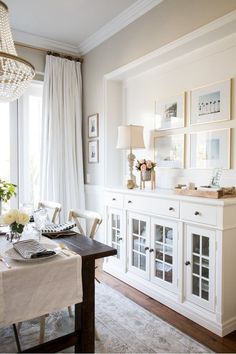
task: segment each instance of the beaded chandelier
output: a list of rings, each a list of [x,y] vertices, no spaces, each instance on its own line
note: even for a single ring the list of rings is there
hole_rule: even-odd
[[[21,96],[33,78],[35,74],[35,69],[30,63],[23,59],[17,56],[17,55],[10,28],[8,12],[8,8],[5,3],[0,0],[0,102],[9,102],[15,100]]]

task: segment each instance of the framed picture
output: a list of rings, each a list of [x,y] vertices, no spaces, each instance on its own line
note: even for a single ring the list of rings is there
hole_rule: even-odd
[[[222,82],[196,89],[191,91],[190,100],[191,114],[190,121],[191,125],[197,124],[201,124],[219,121],[230,120],[231,96],[231,80],[227,80]]]
[[[93,114],[88,117],[88,136],[89,138],[93,138],[98,137],[99,133],[99,115],[97,114]]]
[[[184,164],[185,138],[184,134],[178,134],[176,135],[168,135],[156,137],[154,139],[154,146],[155,162],[157,163],[157,167],[176,168],[184,168]]]
[[[190,168],[211,169],[215,168],[230,169],[230,128],[228,129],[219,130],[211,131],[204,131],[190,134]]]
[[[176,128],[180,128],[184,127],[185,123],[185,94],[181,94],[181,95],[174,96],[166,100],[158,101],[155,102],[155,129],[160,130],[172,129]]]
[[[88,155],[89,153],[88,162],[91,163],[98,163],[99,161],[99,144],[98,140],[93,140],[88,142]]]

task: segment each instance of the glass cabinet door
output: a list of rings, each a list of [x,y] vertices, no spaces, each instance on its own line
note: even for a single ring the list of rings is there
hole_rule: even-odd
[[[130,265],[133,270],[140,274],[142,273],[148,275],[149,266],[148,264],[147,253],[149,249],[149,233],[148,229],[149,227],[148,218],[140,215],[131,214],[129,218],[129,229],[130,251]]]
[[[114,261],[119,263],[123,258],[123,244],[124,246],[123,240],[124,234],[123,236],[122,223],[122,211],[118,209],[116,209],[110,208],[109,213],[108,225],[109,245],[116,249],[117,251],[117,255],[110,257],[109,256],[109,261]]]
[[[167,221],[160,219],[152,219],[152,246],[150,250],[151,255],[152,281],[159,283],[160,285],[168,288],[174,290],[177,284],[176,274],[177,272],[176,266],[177,256],[177,224]]]
[[[121,256],[120,251],[120,244],[122,239],[121,234],[121,217],[119,214],[111,213],[111,237],[112,235],[111,242],[111,246],[116,249],[117,249],[117,255],[114,257],[117,257],[119,260]]]
[[[202,306],[209,308],[213,306],[214,294],[214,283],[213,276],[214,272],[212,272],[213,268],[215,265],[214,258],[215,260],[214,250],[215,252],[215,232],[211,230],[208,230],[191,227],[188,227],[187,238],[187,258],[185,264],[187,271],[188,276],[187,281],[189,284],[188,290],[190,299],[195,302]]]

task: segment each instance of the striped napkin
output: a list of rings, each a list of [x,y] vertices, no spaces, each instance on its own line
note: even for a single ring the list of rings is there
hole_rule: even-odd
[[[45,233],[50,234],[63,232],[70,230],[76,226],[75,222],[71,221],[72,222],[68,222],[61,224],[52,224],[46,225],[46,226],[42,231],[42,233],[47,234]]]
[[[17,253],[19,253],[24,259],[41,258],[50,256],[56,254],[56,252],[52,250],[48,250],[40,244],[40,243],[33,239],[28,239],[30,240],[25,240],[17,242],[13,244],[13,247]]]

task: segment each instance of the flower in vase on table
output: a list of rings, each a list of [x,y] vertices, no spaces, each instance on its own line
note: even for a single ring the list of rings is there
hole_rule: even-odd
[[[11,231],[16,233],[20,234],[23,232],[24,228],[24,226],[28,223],[30,218],[29,215],[16,209],[11,209],[13,210],[9,210],[6,214],[2,215],[1,220],[1,222],[5,225],[9,225]]]
[[[150,160],[143,159],[141,160],[137,160],[136,166],[135,166],[137,170],[142,171],[142,172],[145,171],[149,171],[153,170],[156,166],[156,163]]]

